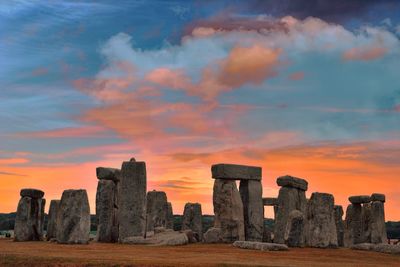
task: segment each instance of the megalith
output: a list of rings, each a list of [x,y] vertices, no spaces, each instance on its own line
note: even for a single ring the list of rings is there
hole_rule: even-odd
[[[122,242],[125,238],[135,236],[144,236],[146,223],[146,191],[147,182],[146,171],[146,167],[145,162],[136,162],[133,158],[131,161],[123,162],[121,170],[121,175],[118,190],[118,212],[119,234],[119,241]]]
[[[348,198],[351,203],[347,208],[346,212],[344,238],[344,246],[349,247],[355,244],[365,243],[364,227],[365,211],[363,216],[363,209],[362,204],[368,204],[371,200],[370,196],[361,195],[363,196],[353,196]]]
[[[240,183],[239,190],[243,204],[244,213],[245,233],[245,240],[250,241],[257,241],[262,242],[263,238],[264,224],[264,208],[262,196],[262,185],[260,180],[241,180]]]
[[[297,210],[305,215],[306,210],[307,206],[307,201],[306,197],[305,192],[308,188],[308,183],[306,180],[287,175],[278,178],[277,183],[281,188],[278,195],[275,221],[274,234],[274,243],[285,244],[285,234],[289,220],[289,216],[292,211]]]
[[[65,190],[62,195],[57,216],[57,225],[56,229],[57,235],[57,242],[63,244],[86,244],[89,242],[90,226],[90,209],[86,190],[81,189],[77,190]]]
[[[298,210],[294,210],[289,213],[288,221],[285,232],[285,237],[284,235],[286,245],[290,247],[304,247],[305,243],[305,238],[304,234],[305,222],[304,214],[300,211]]]
[[[59,208],[60,202],[60,200],[51,200],[50,204],[48,217],[47,232],[46,236],[47,240],[56,239],[57,231],[57,216]]]
[[[174,227],[174,218],[172,204],[171,202],[167,202],[167,221],[166,228],[169,229],[173,229]]]
[[[44,213],[45,203],[45,199],[43,199],[44,193],[43,191],[35,189],[21,189],[20,194],[21,198],[18,204],[15,222],[14,231],[14,241],[38,241],[43,239]]]
[[[343,247],[344,245],[344,229],[343,214],[344,214],[342,206],[338,205],[335,205],[334,208],[335,216],[335,220],[337,235],[338,245],[339,247]]]
[[[376,194],[372,194],[371,199],[371,224],[370,228],[371,232],[371,243],[377,244],[382,243],[387,243],[387,235],[385,221],[385,213],[384,208],[385,196],[386,195],[374,193]]]
[[[203,238],[202,217],[202,213],[201,204],[199,203],[186,203],[184,209],[183,217],[182,222],[182,226],[181,230],[192,230],[194,234],[195,233],[197,241],[201,241]]]
[[[307,205],[306,222],[306,229],[305,233],[306,241],[307,245],[311,247],[324,248],[334,248],[338,246],[336,226],[335,220],[334,201],[333,195],[325,193],[313,193]]]
[[[261,182],[262,176],[262,171],[261,167],[231,164],[216,164],[211,167],[212,174],[212,178],[216,179],[214,185],[214,211],[220,211],[224,209],[225,215],[230,214],[237,218],[228,222],[227,218],[222,221],[215,221],[222,224],[225,229],[221,229],[222,235],[225,242],[232,242],[238,240],[247,240],[262,241],[263,237],[264,221],[264,211],[262,199],[262,186]],[[223,199],[224,197],[215,194],[222,194],[217,190],[226,190],[230,191],[231,203],[225,208],[221,207],[217,202]],[[235,180],[240,180],[240,193],[237,197],[237,189]],[[239,209],[241,205],[242,211],[237,210],[229,211],[229,209]],[[236,232],[233,236],[227,232],[233,233]],[[242,231],[241,227],[242,223],[244,227]],[[225,196],[224,202],[228,200]],[[243,231],[245,236],[241,235]],[[225,218],[224,215],[220,218]],[[243,221],[241,218],[243,214]],[[215,213],[216,217],[219,216]],[[216,209],[216,203],[218,207]],[[216,223],[215,226],[218,227]]]
[[[235,180],[220,179],[216,179],[214,183],[213,194],[213,202],[215,218],[214,221],[214,228],[221,228],[220,237],[222,242],[229,243],[233,242],[237,240],[245,240],[244,224],[243,205],[241,199],[240,194],[237,188]]]
[[[159,227],[166,228],[167,224],[167,218],[168,208],[167,197],[165,192],[153,190],[147,193],[146,210],[147,217],[146,219],[147,227],[146,231],[154,231],[154,228]]]
[[[96,240],[99,242],[106,242],[110,243],[118,241],[118,231],[117,208],[117,204],[115,203],[117,192],[117,185],[114,181],[110,180],[99,180],[98,183],[96,197],[96,204],[97,226],[97,233]]]

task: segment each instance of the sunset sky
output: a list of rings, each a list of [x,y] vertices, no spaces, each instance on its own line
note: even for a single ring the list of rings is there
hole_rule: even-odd
[[[309,180],[308,197],[313,191],[334,193],[336,204],[348,206],[348,195],[386,193],[386,220],[400,220],[400,0],[373,0],[210,1],[1,1],[0,9],[0,212],[16,211],[20,188],[30,187],[42,189],[47,200],[59,199],[64,189],[87,189],[94,214],[97,182],[95,168],[100,166],[121,168],[121,162],[132,157],[147,163],[148,190],[164,190],[176,214],[180,214],[185,202],[201,202],[205,214],[213,214],[211,165],[217,163],[231,163],[263,166],[263,197],[278,196],[276,177],[288,174]],[[272,217],[271,209],[266,209],[266,217]]]

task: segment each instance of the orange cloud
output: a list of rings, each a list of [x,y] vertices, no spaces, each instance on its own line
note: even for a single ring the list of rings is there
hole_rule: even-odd
[[[305,74],[303,73],[305,72],[295,72],[289,75],[289,79],[293,81],[296,81],[304,79]]]
[[[348,50],[344,52],[342,56],[344,60],[358,60],[365,61],[374,60],[382,57],[386,54],[387,50],[386,48],[377,46],[375,47],[355,47]]]

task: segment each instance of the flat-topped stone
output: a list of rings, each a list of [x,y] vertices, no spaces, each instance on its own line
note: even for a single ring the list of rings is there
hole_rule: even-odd
[[[284,244],[268,243],[261,242],[245,241],[235,241],[233,244],[233,246],[244,249],[248,249],[266,251],[286,251],[288,250],[288,246]]]
[[[306,180],[288,175],[287,175],[277,178],[277,185],[283,187],[290,187],[299,189],[305,191],[307,191],[308,187],[308,183]]]
[[[278,204],[278,199],[276,198],[263,198],[263,205],[266,206],[277,206]]]
[[[358,196],[353,196],[349,197],[349,201],[353,204],[362,204],[371,202],[371,197],[367,195],[360,195]]]
[[[377,193],[373,193],[371,196],[371,201],[376,201],[385,202],[386,198],[384,194]]]
[[[242,165],[230,164],[216,164],[212,166],[211,170],[212,174],[212,178],[217,179],[222,179],[253,180],[261,180],[262,176],[262,168],[260,167]]]
[[[20,196],[23,197],[30,197],[36,199],[42,198],[44,196],[44,192],[40,190],[31,188],[25,188],[27,189],[22,189],[20,192]]]
[[[120,170],[115,168],[97,167],[96,170],[96,175],[99,180],[108,180],[119,181],[121,172]]]

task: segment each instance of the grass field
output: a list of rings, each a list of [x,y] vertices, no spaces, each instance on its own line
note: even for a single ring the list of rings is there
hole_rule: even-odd
[[[400,266],[400,256],[382,254],[373,252],[357,251],[346,249],[292,249],[287,252],[265,252],[239,249],[229,245],[220,244],[216,245],[204,244],[197,244],[175,247],[156,247],[137,245],[110,244],[92,243],[88,245],[61,245],[45,242],[27,242],[19,243],[4,239],[0,243],[0,266],[250,266],[368,266]]]

